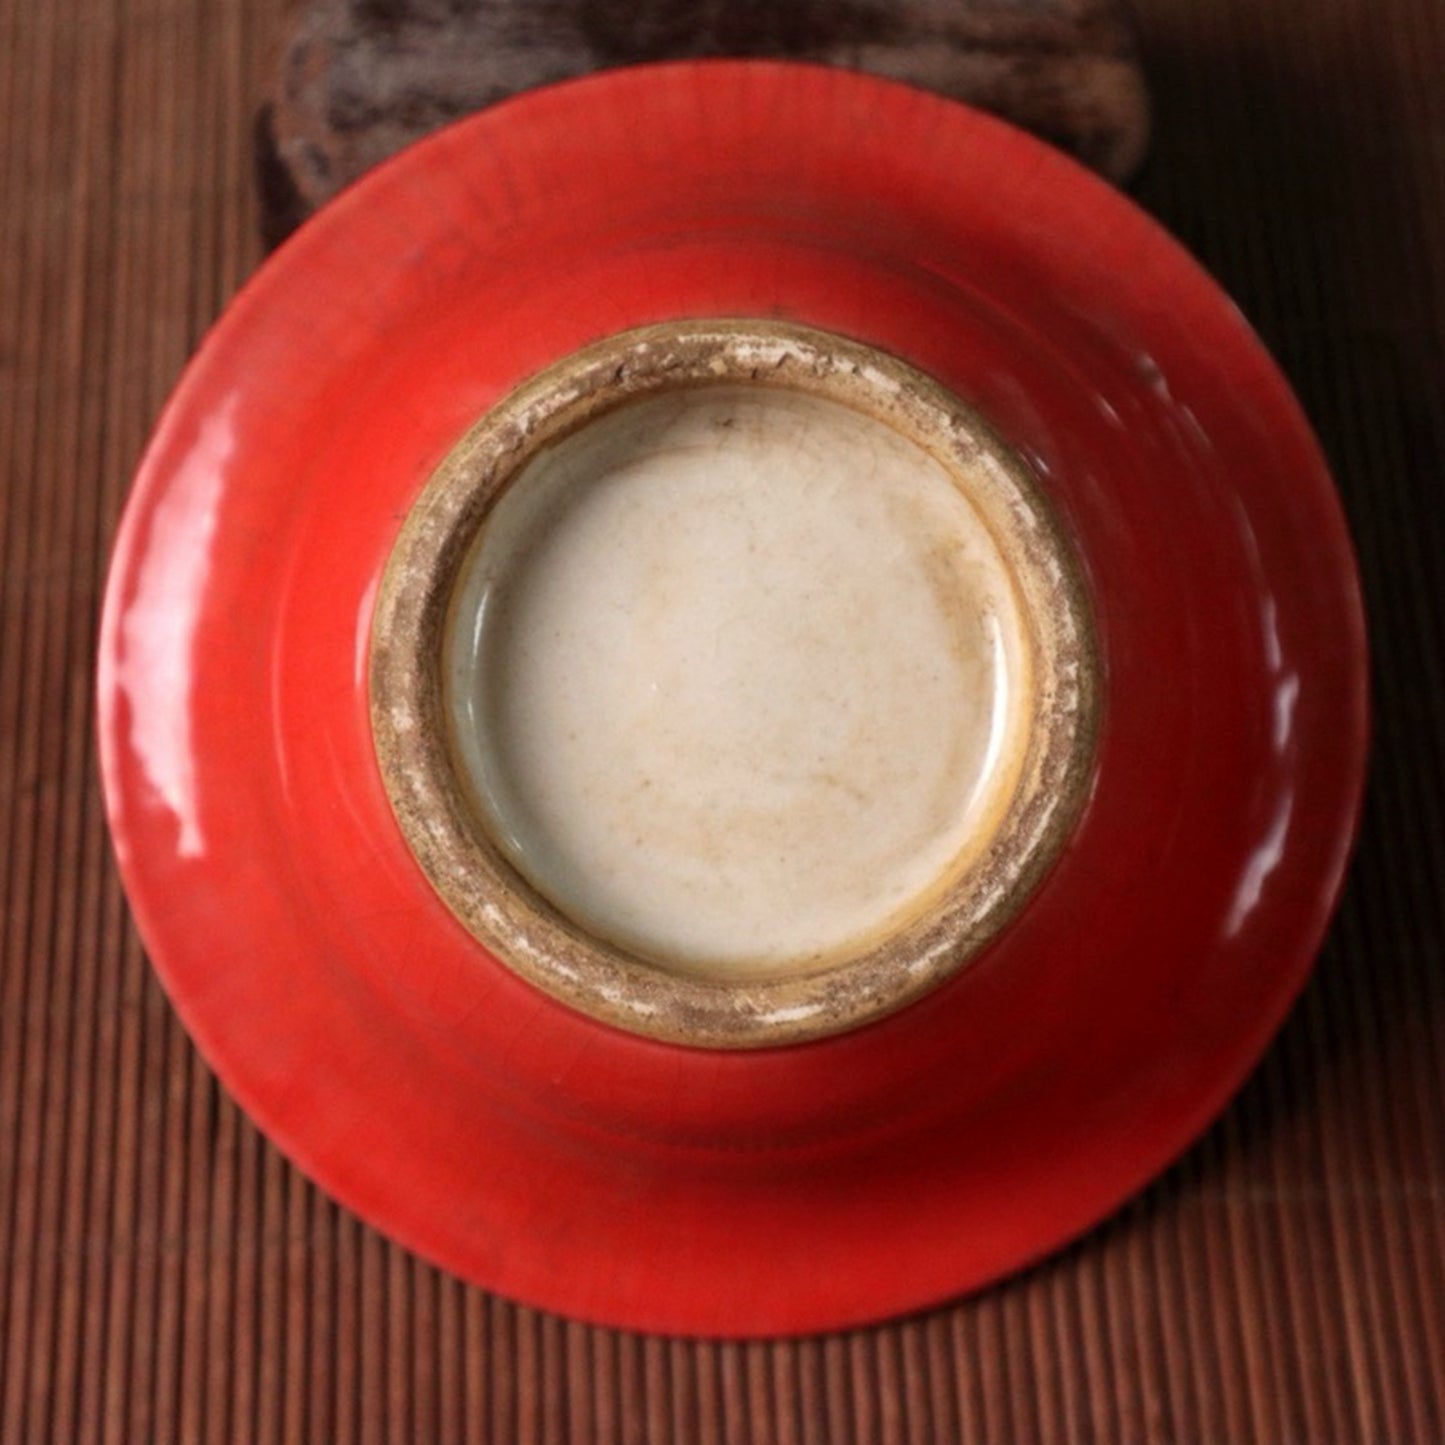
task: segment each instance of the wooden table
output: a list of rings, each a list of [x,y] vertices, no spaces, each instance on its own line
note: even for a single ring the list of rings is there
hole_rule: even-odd
[[[1058,1258],[980,1299],[870,1331],[780,1344],[702,1345],[593,1330],[506,1304],[425,1267],[330,1203],[260,1139],[201,1063],[173,1016],[134,936],[107,849],[91,741],[90,666],[106,549],[146,430],[198,337],[258,259],[248,128],[280,34],[280,0],[0,0],[0,550],[5,591],[0,647],[3,969],[0,973],[0,1440],[798,1442],[1445,1442],[1445,623],[1445,86],[1445,11],[1433,0],[1148,0],[1140,5],[1158,131],[1139,195],[1233,291],[1293,378],[1331,453],[1359,541],[1377,657],[1378,754],[1360,854],[1344,908],[1311,987],[1261,1070],[1209,1137],[1116,1219]]]

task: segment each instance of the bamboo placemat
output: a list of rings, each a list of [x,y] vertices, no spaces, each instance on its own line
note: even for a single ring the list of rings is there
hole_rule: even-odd
[[[1123,1214],[1057,1259],[975,1300],[875,1330],[781,1344],[699,1345],[585,1328],[469,1290],[381,1240],[311,1187],[262,1141],[197,1058],[142,956],[108,855],[92,747],[91,663],[104,558],[145,432],[200,334],[258,259],[247,131],[280,33],[279,0],[0,0],[0,542],[5,600],[0,626],[0,928],[0,1441],[269,1441],[1102,1442],[1445,1442],[1445,694],[1440,597],[1445,558],[1445,7],[1425,0],[1152,0],[1139,6],[1159,118],[1141,197],[1233,291],[1290,373],[1332,456],[1358,540],[1376,651],[1377,753],[1362,845],[1347,898],[1313,984],[1260,1071],[1210,1136]]]

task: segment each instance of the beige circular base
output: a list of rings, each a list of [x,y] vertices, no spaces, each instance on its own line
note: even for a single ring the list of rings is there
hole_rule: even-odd
[[[967,406],[898,359],[837,336],[767,321],[681,322],[627,333],[580,352],[520,388],[480,421],[439,468],[405,523],[384,578],[372,628],[372,719],[380,768],[399,823],[425,873],[457,917],[505,964],[574,1007],[638,1033],[703,1047],[765,1046],[833,1033],[892,1011],[959,969],[1016,913],[1056,854],[1088,790],[1097,682],[1088,612],[1069,549],[1029,471]],[[777,618],[759,609],[751,576],[780,581]],[[792,788],[754,785],[752,756]],[[984,621],[1006,678],[981,654]],[[792,439],[809,464],[786,463]],[[992,708],[989,730],[968,714]],[[675,772],[651,788],[669,757]]]

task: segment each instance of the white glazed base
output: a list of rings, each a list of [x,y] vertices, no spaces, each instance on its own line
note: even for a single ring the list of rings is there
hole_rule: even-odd
[[[456,747],[493,838],[539,892],[585,928],[670,970],[718,977],[773,976],[857,952],[936,900],[991,834],[1016,781],[1031,712],[1029,642],[1009,570],[959,478],[900,431],[847,405],[801,392],[731,385],[673,392],[624,405],[542,451],[515,477],[489,518],[460,575],[447,644],[446,692]]]

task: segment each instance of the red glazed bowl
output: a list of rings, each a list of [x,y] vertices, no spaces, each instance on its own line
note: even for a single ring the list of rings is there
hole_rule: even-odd
[[[1057,1247],[1108,1213],[1195,1139],[1255,1063],[1305,979],[1340,887],[1360,799],[1366,742],[1366,658],[1357,580],[1341,512],[1314,439],[1279,373],[1230,302],[1174,242],[1117,194],[1047,146],[956,104],[856,74],[788,65],[720,62],[619,71],[528,95],[458,124],[386,165],[327,208],[263,267],[212,332],[178,388],[147,451],[115,548],[99,659],[100,741],[112,830],[127,889],[157,968],[202,1052],[267,1134],[328,1191],[388,1234],[468,1279],[529,1303],[621,1327],[731,1336],[813,1331],[872,1320],[977,1288]],[[1080,552],[1099,634],[1105,697],[1093,793],[1061,859],[1012,927],[954,979],[890,1018],[810,1044],[736,1054],[656,1043],[595,1022],[530,987],[483,951],[430,890],[391,816],[371,744],[365,669],[377,582],[409,506],[457,437],[518,382],[588,342],[644,323],[713,316],[779,317],[851,336],[901,356],[976,406],[1033,467]]]

